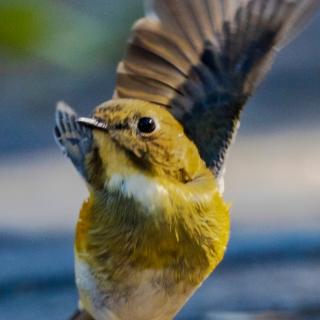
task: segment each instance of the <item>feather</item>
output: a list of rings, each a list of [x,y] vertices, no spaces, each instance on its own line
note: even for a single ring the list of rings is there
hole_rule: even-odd
[[[57,106],[56,113],[56,123],[54,131],[54,136],[56,141],[58,145],[66,156],[69,157],[79,172],[85,179],[87,178],[85,162],[85,157],[90,151],[92,147],[92,134],[91,130],[87,127],[82,125],[78,122],[78,117],[74,110],[63,102],[59,102]]]

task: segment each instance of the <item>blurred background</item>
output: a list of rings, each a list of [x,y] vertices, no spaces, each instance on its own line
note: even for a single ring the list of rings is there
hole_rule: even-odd
[[[79,209],[87,194],[85,187],[70,163],[62,155],[54,143],[52,134],[55,104],[59,100],[64,100],[84,115],[89,115],[93,107],[111,97],[114,86],[116,63],[121,59],[132,22],[143,14],[141,0],[1,0],[0,5],[0,277],[0,319],[66,319],[77,306],[77,297],[73,276],[73,232]],[[320,319],[320,43],[319,39],[320,21],[319,15],[306,31],[279,55],[272,71],[244,112],[240,132],[228,159],[225,197],[232,205],[232,235],[227,257],[219,268],[183,310],[177,319],[276,319],[275,312],[289,319]]]

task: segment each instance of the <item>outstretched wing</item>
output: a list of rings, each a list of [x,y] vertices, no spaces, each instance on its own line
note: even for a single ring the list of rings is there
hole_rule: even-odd
[[[320,6],[320,0],[150,0],[146,2],[147,16],[136,23],[133,29],[125,59],[118,65],[117,83],[114,98],[133,98],[145,100],[165,106],[183,125],[187,134],[198,146],[201,156],[217,175],[221,172],[226,152],[238,125],[240,113],[246,101],[256,88],[270,67],[276,50],[282,47],[296,35],[305,25],[313,14]]]

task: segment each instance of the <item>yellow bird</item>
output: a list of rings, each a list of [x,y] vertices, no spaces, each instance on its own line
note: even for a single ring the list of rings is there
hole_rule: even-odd
[[[241,110],[272,64],[274,54],[301,30],[320,6],[320,0],[146,0],[146,16],[134,25],[126,55],[117,70],[117,81],[113,99],[97,107],[90,118],[80,117],[63,102],[57,106],[55,135],[57,142],[84,178],[90,192],[89,199],[83,204],[77,224],[75,246],[75,263],[76,281],[80,297],[80,312],[74,319],[119,320],[168,320],[173,318],[223,258],[229,238],[229,207],[222,198],[224,162],[228,148],[237,130]]]

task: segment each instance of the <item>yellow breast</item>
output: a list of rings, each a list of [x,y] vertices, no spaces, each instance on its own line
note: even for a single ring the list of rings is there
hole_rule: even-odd
[[[223,257],[229,235],[229,220],[228,207],[223,201],[212,178],[202,177],[192,183],[178,186],[159,180],[153,180],[148,177],[116,175],[109,180],[109,184],[104,192],[92,194],[81,210],[76,233],[76,253],[78,264],[86,266],[87,274],[78,271],[77,279],[88,279],[95,284],[86,291],[82,281],[78,281],[78,286],[87,309],[107,309],[108,313],[125,314],[127,304],[122,304],[119,295],[127,296],[127,301],[139,302],[144,310],[149,310],[145,318],[150,320],[150,306],[154,304],[154,312],[163,303],[162,309],[173,315],[177,312],[192,293],[214,269]],[[144,298],[143,289],[151,293],[149,300]],[[106,302],[93,307],[92,302],[101,300]],[[110,300],[91,296],[96,294],[101,297],[107,296]],[[141,313],[137,319],[144,319]]]

